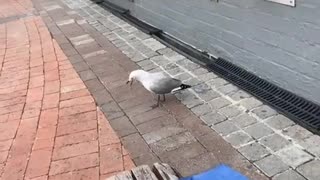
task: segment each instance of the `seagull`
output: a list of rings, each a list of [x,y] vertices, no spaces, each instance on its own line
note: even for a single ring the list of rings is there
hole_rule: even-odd
[[[165,101],[165,94],[166,94],[177,91],[186,89],[191,87],[190,85],[184,84],[180,80],[173,78],[165,76],[162,72],[153,73],[147,72],[143,70],[135,70],[130,73],[129,78],[127,82],[131,86],[134,80],[135,80],[141,83],[144,87],[144,88],[153,93],[157,95],[158,95],[158,99],[156,107],[157,106],[159,106],[160,99],[160,95],[163,95],[163,101]]]

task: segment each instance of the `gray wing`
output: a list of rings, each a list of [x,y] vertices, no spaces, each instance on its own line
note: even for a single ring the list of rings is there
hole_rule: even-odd
[[[174,89],[180,86],[183,83],[180,80],[168,77],[157,80],[157,81],[154,82],[150,88],[154,93],[159,94],[165,94],[169,93]]]

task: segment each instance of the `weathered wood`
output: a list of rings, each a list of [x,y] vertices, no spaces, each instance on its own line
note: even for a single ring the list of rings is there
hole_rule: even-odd
[[[159,180],[177,180],[179,179],[176,175],[172,168],[167,164],[163,163],[155,163],[153,166],[153,172],[155,173]]]
[[[108,178],[105,180],[134,180],[132,176],[132,173],[129,171],[125,171],[123,172],[122,172],[114,176]]]
[[[149,166],[145,165],[143,165],[138,167],[137,167],[133,169],[132,170],[133,175],[136,180],[158,180],[154,173],[152,171]]]

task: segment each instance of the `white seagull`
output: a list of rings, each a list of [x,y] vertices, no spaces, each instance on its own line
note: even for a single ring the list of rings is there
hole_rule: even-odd
[[[135,70],[130,73],[129,78],[126,84],[130,83],[130,87],[131,86],[134,80],[135,80],[141,83],[144,87],[144,88],[153,93],[157,95],[158,95],[158,99],[157,106],[159,106],[160,96],[161,95],[163,95],[163,101],[165,101],[165,94],[189,88],[192,86],[184,84],[180,80],[169,77],[166,77],[163,73],[159,72],[155,73],[150,73],[143,70]]]

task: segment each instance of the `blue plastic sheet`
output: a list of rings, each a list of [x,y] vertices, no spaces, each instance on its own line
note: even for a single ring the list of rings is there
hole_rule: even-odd
[[[236,171],[226,165],[222,164],[214,168],[202,173],[195,175],[179,179],[182,180],[248,180],[248,178]]]

